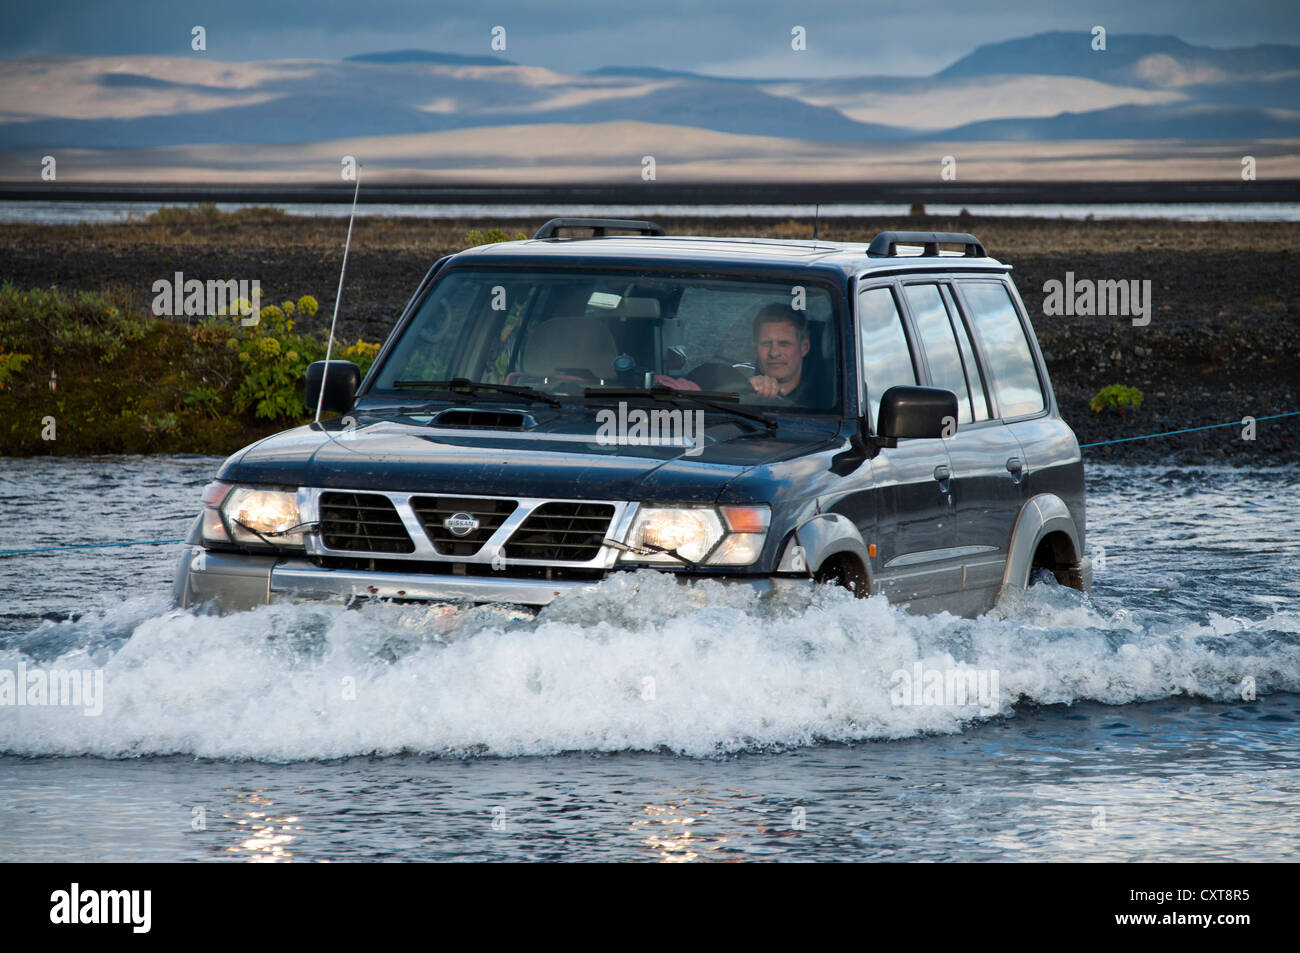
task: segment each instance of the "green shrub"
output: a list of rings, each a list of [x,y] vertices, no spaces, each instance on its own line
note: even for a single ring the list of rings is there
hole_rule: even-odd
[[[1115,384],[1104,388],[1091,398],[1089,405],[1093,413],[1100,413],[1109,408],[1114,409],[1122,418],[1126,407],[1137,409],[1142,405],[1144,397],[1141,391],[1135,387]]]
[[[263,320],[271,320],[282,319],[288,316],[292,312],[287,312],[278,306],[274,305],[267,305],[260,310],[260,318]]]
[[[219,220],[222,213],[218,211],[216,203],[200,203],[187,206],[162,206],[157,210],[145,216],[145,221],[150,224],[192,224],[213,222]]]
[[[125,293],[78,292],[65,294],[56,288],[21,291],[6,283],[0,290],[0,351],[21,346],[24,353],[45,350],[56,356],[89,349],[96,352],[101,363],[111,364],[124,349],[134,347],[148,335],[152,317],[139,317]]]
[[[324,336],[296,332],[292,318],[276,305],[264,307],[258,325],[244,327],[236,314],[189,323],[158,318],[134,305],[124,290],[66,293],[56,288],[21,290],[8,283],[0,285],[0,454],[181,452],[224,453],[283,427],[312,419],[301,398],[306,365],[325,356]],[[334,357],[355,362],[366,372],[380,347],[358,339],[355,343],[335,342]],[[49,414],[58,420],[57,440],[42,441],[40,421]],[[295,313],[314,313],[316,301],[304,294],[295,305]],[[49,381],[57,371],[57,390],[51,391]]]
[[[21,353],[0,353],[0,390],[4,389],[6,382],[21,371],[24,365],[31,360],[32,355]]]
[[[363,376],[367,373],[382,346],[378,343],[365,342],[359,338],[354,344],[344,346],[336,352],[339,359],[351,361],[357,364]]]
[[[251,409],[256,418],[291,422],[303,419],[302,385],[308,364],[325,358],[326,342],[319,337],[294,332],[295,322],[279,306],[271,305],[261,309],[259,324],[250,327],[236,326],[236,345],[242,378],[232,397],[234,409],[241,413]],[[359,339],[353,344],[336,343],[331,358],[356,362],[364,376],[380,350],[379,343],[369,343]],[[314,298],[304,295],[299,300],[297,309],[309,314],[314,313],[317,306]]]
[[[223,394],[221,389],[213,386],[201,386],[196,388],[182,400],[183,406],[200,411],[210,416],[216,416],[220,411]]]
[[[485,232],[474,228],[465,234],[465,245],[468,247],[512,241],[524,240],[527,236],[521,232],[516,233],[513,238],[501,229],[493,228]]]

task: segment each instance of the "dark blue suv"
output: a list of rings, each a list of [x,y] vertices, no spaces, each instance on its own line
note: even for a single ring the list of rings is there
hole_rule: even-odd
[[[1040,350],[1009,271],[968,234],[887,232],[864,244],[667,236],[653,223],[573,218],[548,222],[534,239],[473,248],[437,261],[425,277],[363,382],[350,362],[321,362],[309,368],[305,399],[326,418],[263,440],[230,456],[208,489],[176,574],[176,602],[234,612],[277,600],[368,599],[498,602],[539,606],[618,571],[643,568],[755,587],[756,592],[826,580],[923,610],[977,615],[1042,571],[1077,589],[1088,589],[1082,457],[1074,434],[1060,416]]]

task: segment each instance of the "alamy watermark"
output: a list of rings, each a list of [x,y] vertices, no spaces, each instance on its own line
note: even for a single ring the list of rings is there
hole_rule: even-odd
[[[260,300],[262,295],[260,279],[227,279],[213,280],[186,279],[182,272],[176,272],[173,279],[164,278],[156,280],[151,287],[155,295],[152,305],[153,314],[158,317],[187,316],[215,316],[238,313],[242,326],[256,326],[260,321]]]
[[[599,424],[595,441],[602,446],[631,446],[686,447],[684,456],[697,456],[704,451],[704,410],[664,409],[628,409],[626,402],[620,400],[617,411],[607,408],[598,411],[596,416]]]
[[[82,889],[79,883],[72,882],[69,890],[56,890],[50,895],[51,907],[49,918],[51,923],[60,925],[95,924],[117,924],[130,925],[134,933],[149,933],[151,928],[151,890],[102,890]]]
[[[1042,310],[1046,316],[1121,316],[1132,317],[1132,325],[1142,327],[1150,324],[1152,307],[1151,280],[1108,280],[1076,279],[1073,272],[1067,271],[1064,282],[1054,279],[1046,281],[1043,286],[1044,300]]]
[[[996,714],[1000,708],[999,673],[997,669],[978,669],[965,666],[953,666],[941,668],[926,667],[918,660],[910,671],[900,668],[891,674],[891,701],[894,706],[964,707],[978,705],[981,714],[988,715]]]
[[[84,715],[90,717],[99,716],[103,710],[104,690],[104,673],[102,669],[29,668],[25,662],[19,662],[16,669],[0,668],[0,707],[81,707]]]

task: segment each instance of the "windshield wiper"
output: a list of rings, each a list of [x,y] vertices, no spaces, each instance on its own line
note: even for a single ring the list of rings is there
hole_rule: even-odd
[[[409,380],[395,381],[392,386],[397,389],[447,390],[454,392],[474,393],[481,391],[497,392],[518,397],[535,402],[541,402],[557,408],[562,407],[562,402],[534,388],[472,381],[464,378],[437,381]]]
[[[660,385],[649,388],[586,388],[583,393],[585,397],[612,398],[645,397],[663,401],[688,400],[720,412],[732,414],[760,424],[770,432],[779,428],[775,420],[754,412],[747,411],[720,401],[739,402],[739,394],[732,392],[695,391],[678,389]]]

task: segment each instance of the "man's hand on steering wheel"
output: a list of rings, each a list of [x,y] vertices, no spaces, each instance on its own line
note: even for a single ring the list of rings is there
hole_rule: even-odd
[[[758,375],[749,378],[748,382],[758,396],[770,399],[781,397],[779,383],[775,378],[765,375]]]

